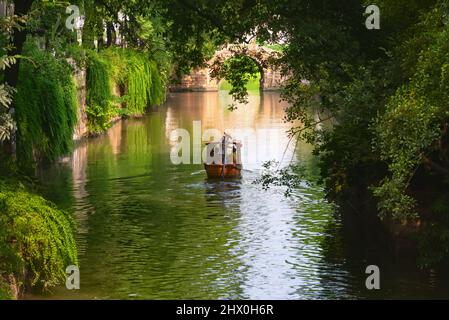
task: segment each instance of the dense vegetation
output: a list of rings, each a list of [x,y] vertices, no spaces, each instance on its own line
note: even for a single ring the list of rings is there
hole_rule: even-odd
[[[71,67],[64,58],[56,58],[49,53],[39,50],[30,40],[23,51],[29,60],[22,61],[15,100],[16,112],[16,120],[18,124],[17,141],[17,156],[22,167],[30,166],[37,161],[44,160],[54,160],[61,155],[68,153],[71,149],[74,129],[77,119],[77,98],[75,84],[73,80]]]
[[[151,105],[159,105],[165,100],[165,85],[159,73],[159,69],[155,61],[152,61],[146,54],[127,49],[113,48],[109,48],[98,53],[94,51],[88,51],[87,58],[87,105],[88,121],[90,132],[94,134],[103,132],[107,129],[114,118],[119,116],[140,115],[144,114]]]
[[[295,57],[304,52],[319,51],[323,54],[313,54],[303,62],[301,77],[311,80],[311,86],[303,87],[293,78],[286,92],[292,103],[289,115],[290,119],[304,118],[305,123],[314,121],[307,118],[304,107],[318,94],[320,98],[320,109],[332,113],[335,125],[327,130],[321,130],[305,137],[317,146],[316,151],[320,158],[322,178],[330,197],[347,208],[350,202],[359,213],[372,214],[377,204],[379,217],[389,224],[416,225],[420,220],[422,227],[417,235],[421,265],[430,265],[447,258],[448,244],[445,235],[448,229],[449,199],[443,190],[447,190],[447,126],[448,122],[446,69],[448,61],[447,48],[447,3],[443,1],[412,2],[384,1],[380,4],[383,25],[380,31],[364,30],[353,24],[360,12],[352,12],[357,5],[346,11],[329,11],[321,35],[329,51],[318,50],[314,41],[307,41],[304,35],[294,43],[302,43],[299,47],[289,47],[286,54]],[[324,17],[321,10],[316,16]]]
[[[66,277],[65,268],[70,265],[77,265],[77,251],[73,235],[73,220],[68,214],[59,210],[52,204],[41,197],[27,192],[23,186],[17,185],[12,186],[0,183],[0,298],[10,298],[17,297],[23,290],[35,287],[43,289],[48,289],[58,283],[64,282]]]

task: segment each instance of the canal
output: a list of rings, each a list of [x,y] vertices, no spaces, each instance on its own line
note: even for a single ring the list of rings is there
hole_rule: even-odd
[[[342,226],[335,208],[324,199],[323,190],[315,183],[317,172],[316,163],[307,144],[288,144],[287,131],[293,124],[283,122],[284,106],[277,92],[250,95],[249,104],[231,112],[226,109],[232,101],[225,91],[205,93],[172,93],[163,106],[156,108],[143,118],[119,121],[104,135],[78,143],[71,158],[41,171],[41,187],[45,196],[73,215],[77,224],[77,240],[80,261],[81,289],[76,291],[58,288],[40,298],[101,299],[317,299],[438,297],[448,293],[448,285],[435,273],[414,268],[410,264],[381,258],[370,261],[358,243],[348,244],[343,235]],[[195,124],[204,132],[208,129],[231,132],[243,142],[243,178],[238,181],[208,181],[202,164],[173,165],[169,157],[176,143],[171,137],[173,130],[186,129],[192,136]],[[278,186],[266,191],[253,182],[259,177],[263,163],[270,160],[281,161],[281,167],[295,161],[306,165],[309,179],[288,198],[284,196],[284,189]],[[365,267],[376,262],[381,268],[381,290],[372,293],[365,288]]]

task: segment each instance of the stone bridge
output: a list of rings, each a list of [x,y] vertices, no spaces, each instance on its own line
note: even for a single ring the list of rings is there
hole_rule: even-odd
[[[259,67],[260,73],[260,89],[264,91],[279,90],[286,79],[282,75],[280,70],[274,65],[274,60],[279,57],[279,52],[266,47],[260,46],[254,43],[248,44],[237,44],[229,45],[222,49],[216,52],[213,58],[207,62],[206,67],[194,69],[189,75],[185,75],[179,80],[179,84],[174,85],[170,87],[170,91],[218,91],[221,80],[213,76],[215,70],[228,59],[238,55],[244,55],[253,59]]]

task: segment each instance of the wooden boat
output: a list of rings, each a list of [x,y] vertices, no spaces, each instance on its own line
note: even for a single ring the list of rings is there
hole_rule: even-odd
[[[236,164],[205,164],[205,168],[208,176],[210,178],[216,179],[225,178],[241,178],[241,175],[242,165]]]
[[[208,157],[205,164],[205,168],[208,178],[219,179],[240,178],[242,169],[241,158],[241,143],[232,139],[230,136],[225,133],[220,142],[212,142],[206,143],[207,147],[207,153]]]

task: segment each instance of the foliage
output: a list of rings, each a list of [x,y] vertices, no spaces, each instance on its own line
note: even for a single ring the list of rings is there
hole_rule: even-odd
[[[143,114],[150,104],[157,105],[162,103],[165,95],[164,88],[160,78],[158,68],[155,62],[151,61],[143,54],[129,52],[126,56],[127,76],[127,93],[128,97],[127,104],[130,113],[135,114]]]
[[[66,20],[68,16],[66,13],[66,9],[68,5],[76,5],[83,8],[82,4],[83,0],[75,0],[68,2],[64,0],[41,0],[37,1],[34,1],[30,11],[27,15],[29,17],[27,25],[27,32],[32,35],[36,36],[44,48],[49,51],[53,51],[62,52],[69,45],[76,44],[76,32],[68,29],[66,26]]]
[[[150,60],[146,54],[130,49],[109,48],[98,53],[94,51],[89,51],[88,57],[87,80],[87,109],[90,133],[100,133],[106,130],[109,126],[112,119],[120,114],[133,115],[140,115],[144,113],[150,105],[158,105],[162,103],[165,98],[165,85],[160,76],[158,67],[155,62]],[[125,112],[119,107],[122,103],[126,105]],[[118,97],[121,93],[124,97]],[[117,92],[117,89],[123,92]]]
[[[237,55],[227,60],[217,74],[218,78],[223,78],[231,85],[231,89],[229,93],[233,98],[236,102],[247,103],[247,85],[251,79],[256,78],[260,71],[258,64],[251,58],[247,56],[241,55]]]
[[[12,102],[12,97],[15,91],[15,90],[6,84],[0,84],[0,143],[5,141],[10,140],[13,133],[16,129],[16,125],[14,120],[9,112],[10,106]],[[9,57],[3,57],[3,58],[0,58],[0,70],[10,66],[10,63],[15,63],[15,60],[10,60]],[[5,60],[3,63],[2,60],[4,58]]]
[[[20,187],[8,187],[2,183],[0,187],[0,263],[1,277],[0,286],[5,287],[4,280],[12,275],[21,287],[38,287],[47,289],[64,281],[66,277],[65,269],[68,265],[77,264],[77,251],[73,234],[73,222],[67,213],[60,211],[51,203],[38,196],[32,194]]]
[[[95,52],[91,51],[88,55],[89,58],[87,68],[87,76],[86,80],[87,90],[87,95],[86,97],[87,105],[98,105],[104,108],[108,108],[112,99],[111,77],[110,66],[107,60],[106,60]]]
[[[0,143],[11,140],[12,136],[16,129],[16,124],[10,113],[10,108],[15,91],[16,90],[6,83],[0,83]],[[11,50],[11,45],[7,42],[11,40],[11,35],[14,29],[21,28],[20,23],[24,23],[23,19],[19,19],[16,15],[12,17],[0,17],[0,29],[2,40],[1,42],[6,41],[0,53],[0,71],[3,72],[8,68],[10,68],[17,63],[18,55],[9,55],[9,51]]]
[[[302,181],[304,174],[304,168],[300,165],[296,165],[288,166],[284,168],[280,169],[278,161],[269,161],[263,164],[263,171],[260,177],[254,181],[254,184],[260,184],[264,190],[268,190],[272,186],[276,186],[287,187],[284,193],[286,197],[290,196],[294,191],[301,186]]]
[[[83,35],[82,42],[84,47],[90,49],[95,49],[95,40],[102,38],[104,28],[103,25],[102,17],[105,13],[105,9],[97,5],[97,1],[91,0],[84,0],[84,8],[85,22],[83,28]]]
[[[387,105],[387,109],[377,122],[376,129],[383,160],[388,162],[391,176],[385,179],[381,186],[375,189],[375,193],[380,199],[380,209],[382,214],[392,213],[394,217],[402,219],[417,216],[415,201],[407,192],[411,182],[418,167],[425,162],[440,162],[440,166],[445,166],[449,168],[447,149],[444,142],[445,136],[444,129],[449,120],[449,110],[447,102],[449,97],[449,40],[448,21],[443,21],[443,15],[441,7],[437,7],[424,18],[424,22],[420,24],[424,30],[421,36],[431,44],[419,53],[418,62],[410,82],[398,89]]]
[[[86,110],[88,121],[89,133],[93,135],[100,134],[106,131],[110,128],[112,119],[118,115],[118,110],[112,107],[104,108],[98,105],[92,106],[86,106]]]
[[[14,298],[10,285],[3,277],[0,277],[0,300],[13,300]]]
[[[16,129],[15,123],[11,115],[10,114],[2,113],[4,114],[0,114],[0,142],[3,142],[11,139],[13,133]]]
[[[65,58],[59,58],[37,49],[30,40],[27,44],[25,51],[29,58],[21,63],[19,82],[15,98],[16,112],[16,118],[18,125],[17,150],[17,157],[21,165],[28,167],[36,160],[53,160],[71,150],[74,127],[77,119],[76,114],[77,107],[76,88],[71,75],[73,71]]]
[[[88,119],[89,132],[95,134],[101,133],[109,128],[112,119],[116,115],[112,101],[113,97],[112,92],[112,83],[110,66],[107,60],[106,60],[94,51],[90,51],[88,54],[87,73],[86,79],[87,93],[86,100],[87,106],[86,110]]]
[[[5,70],[5,69],[10,67],[14,64],[15,64],[17,60],[16,57],[12,56],[8,56],[4,55],[3,57],[0,57],[0,70]]]

